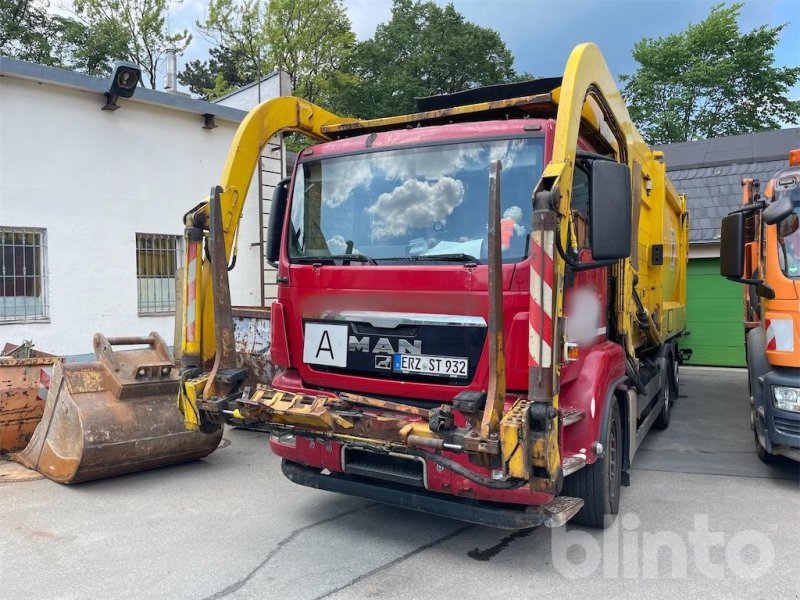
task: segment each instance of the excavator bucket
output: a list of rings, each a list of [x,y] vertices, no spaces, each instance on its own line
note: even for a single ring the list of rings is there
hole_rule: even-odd
[[[183,416],[176,406],[179,378],[163,339],[156,332],[147,337],[107,338],[99,333],[94,336],[94,346],[97,362],[55,364],[43,416],[28,446],[13,458],[18,462],[60,483],[77,483],[201,458],[213,452],[221,442],[222,428],[209,433],[185,430]],[[112,346],[147,345],[144,349],[114,351]]]

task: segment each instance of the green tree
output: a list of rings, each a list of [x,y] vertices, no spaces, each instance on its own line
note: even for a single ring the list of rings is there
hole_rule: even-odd
[[[293,94],[317,102],[322,101],[333,82],[343,79],[338,67],[355,44],[355,38],[341,0],[209,0],[208,16],[204,21],[195,23],[196,29],[214,46],[207,61],[192,61],[180,74],[181,81],[188,85],[194,94],[207,98],[213,98],[245,83],[254,80],[275,69],[283,70],[289,75]]]
[[[54,25],[47,11],[47,4],[42,3],[31,0],[0,0],[0,55],[6,56],[47,65],[60,66],[61,62],[58,57],[54,55],[52,42],[54,35]]]
[[[257,78],[257,74],[247,67],[246,63],[232,50],[224,46],[210,47],[209,54],[209,59],[205,61],[195,60],[186,64],[184,70],[177,75],[180,83],[187,86],[192,94],[206,100],[212,100],[221,96],[238,87],[248,84]]]
[[[195,21],[195,28],[213,45],[209,60],[201,62],[195,61],[180,74],[181,80],[187,82],[193,78],[204,78],[205,82],[198,80],[193,84],[187,83],[192,91],[211,99],[223,94],[245,82],[251,82],[258,79],[270,70],[267,53],[268,43],[265,35],[266,5],[263,0],[209,0],[208,15],[205,21]],[[208,82],[214,82],[209,87]]]
[[[50,13],[46,3],[38,3],[31,0],[0,0],[0,54],[45,65],[61,67],[79,71],[92,75],[103,76],[110,74],[112,61],[127,56],[126,49],[127,33],[117,21],[104,21],[92,27],[73,18]]]
[[[372,118],[414,111],[414,98],[437,94],[454,92],[479,86],[501,83],[516,80],[518,76],[513,67],[513,57],[496,31],[469,22],[450,4],[443,7],[430,1],[408,0],[393,0],[391,20],[378,26],[373,38],[358,44],[350,56],[345,71],[352,78],[337,87],[334,106],[341,112],[364,118]],[[353,78],[360,83],[352,85]]]
[[[287,73],[290,80],[293,94],[313,102],[325,104],[333,83],[343,84],[346,79],[340,70],[341,65],[355,45],[355,38],[350,21],[340,0],[269,0],[265,26],[265,33],[270,65]]]
[[[165,51],[170,48],[175,48],[179,55],[185,50],[191,40],[191,36],[187,30],[174,33],[169,33],[166,21],[171,0],[76,0],[74,4],[76,13],[92,34],[102,38],[111,32],[115,35],[120,35],[125,42],[125,58],[141,66],[144,76],[141,84],[156,88],[159,68],[165,56]]]
[[[113,20],[101,21],[91,27],[74,19],[61,16],[53,16],[54,28],[58,33],[53,44],[55,53],[64,67],[91,75],[103,77],[111,74],[114,61],[128,57],[128,41],[127,32],[120,22]]]
[[[635,44],[632,53],[640,66],[634,74],[620,76],[632,117],[649,144],[670,143],[781,128],[782,123],[797,123],[800,116],[800,102],[789,100],[787,92],[800,78],[800,67],[775,67],[773,51],[786,24],[770,27],[763,25],[745,33],[741,32],[737,21],[742,4],[715,5],[706,19],[696,24],[690,24],[685,31],[654,39],[644,38]]]

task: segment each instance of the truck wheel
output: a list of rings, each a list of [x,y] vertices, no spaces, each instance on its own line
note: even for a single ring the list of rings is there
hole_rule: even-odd
[[[587,466],[566,478],[562,493],[567,496],[582,498],[585,504],[570,522],[604,528],[609,526],[618,512],[622,471],[622,431],[620,413],[616,398],[612,395],[606,414],[605,432],[601,442],[604,448],[603,455],[593,464]]]
[[[767,464],[772,463],[775,459],[775,455],[769,452],[761,443],[759,439],[757,430],[758,424],[754,422],[754,438],[757,456],[763,462]]]
[[[671,417],[671,408],[674,401],[674,390],[676,386],[674,382],[675,372],[673,365],[678,363],[668,358],[667,370],[667,380],[666,385],[662,388],[660,401],[662,405],[660,414],[653,423],[653,428],[659,430],[664,430],[668,428]]]

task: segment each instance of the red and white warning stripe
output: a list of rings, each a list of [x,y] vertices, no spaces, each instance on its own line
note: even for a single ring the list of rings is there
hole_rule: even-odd
[[[793,323],[791,319],[765,319],[767,348],[768,351],[781,351],[794,352],[793,327]]]
[[[196,284],[198,269],[198,259],[200,243],[194,242],[189,242],[187,250],[188,259],[187,262],[187,301],[186,324],[186,340],[190,342],[197,341],[197,288]]]
[[[553,253],[554,249],[554,235],[553,231],[542,232],[538,230],[531,234],[531,267],[529,323],[529,366],[547,368],[552,367],[552,341],[553,333],[552,310],[554,271]]]

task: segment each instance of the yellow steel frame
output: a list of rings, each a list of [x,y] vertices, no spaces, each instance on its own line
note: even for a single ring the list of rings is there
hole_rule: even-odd
[[[603,125],[589,103],[589,98],[597,104],[615,139],[617,159],[628,164],[632,173],[641,172],[646,175],[657,169],[654,154],[639,134],[602,55],[594,43],[586,43],[578,46],[571,53],[564,72],[561,88],[554,93],[558,107],[552,159],[545,169],[537,190],[556,189],[560,192],[560,235],[562,240],[567,239],[567,231],[572,226],[570,206],[573,174],[576,158],[578,137],[583,120],[596,131],[600,131]],[[634,353],[634,330],[631,318],[633,313],[632,284],[634,270],[630,258],[620,262],[616,269],[625,285],[618,296],[617,309],[617,322],[625,339],[629,355]],[[543,448],[533,448],[534,457],[544,457],[549,474],[555,473],[560,463],[558,443],[558,427],[553,427]],[[563,317],[563,289],[565,266],[564,260],[556,252],[555,259],[556,315]],[[554,390],[553,407],[558,408],[558,387],[559,367],[553,368]],[[674,199],[678,197],[671,185],[666,181],[667,194]],[[554,340],[554,354],[560,346],[559,340]],[[634,232],[639,224],[635,222],[632,224]],[[633,181],[634,188],[642,182]],[[685,306],[685,297],[680,303]]]

